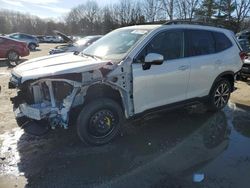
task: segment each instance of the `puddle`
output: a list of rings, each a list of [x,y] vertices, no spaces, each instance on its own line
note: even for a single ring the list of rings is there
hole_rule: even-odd
[[[73,129],[67,131],[63,130],[56,130],[41,138],[28,135],[18,128],[12,130],[0,135],[0,141],[1,145],[0,152],[0,176],[5,176],[24,177],[27,181],[27,187],[32,187],[36,185],[40,187],[148,187],[167,187],[170,182],[176,185],[190,185],[194,186],[192,179],[194,173],[200,173],[204,174],[204,179],[200,184],[208,186],[212,185],[216,187],[221,184],[223,178],[231,177],[234,173],[238,173],[237,170],[238,165],[242,171],[249,175],[250,163],[249,112],[239,109],[232,102],[224,111],[213,114],[205,113],[188,113],[184,110],[176,111],[164,114],[160,114],[156,117],[129,123],[124,130],[123,135],[119,137],[109,144],[101,147],[86,147],[79,141]],[[236,185],[232,178],[229,182],[233,185]]]

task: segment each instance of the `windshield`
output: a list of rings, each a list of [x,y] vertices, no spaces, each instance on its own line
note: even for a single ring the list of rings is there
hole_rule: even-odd
[[[141,38],[148,33],[148,30],[124,29],[120,29],[122,30],[116,30],[108,34],[87,48],[83,51],[83,54],[88,55],[94,56],[98,57],[102,59],[117,60],[122,60]]]

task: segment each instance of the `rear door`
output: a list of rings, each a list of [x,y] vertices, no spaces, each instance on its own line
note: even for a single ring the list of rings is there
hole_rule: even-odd
[[[186,56],[189,62],[191,67],[190,71],[190,75],[187,93],[187,98],[189,99],[198,97],[202,97],[208,94],[211,88],[211,85],[218,74],[221,63],[221,57],[216,52],[215,45],[215,41],[212,32],[205,30],[186,30],[187,38],[187,43],[188,43],[186,52]]]

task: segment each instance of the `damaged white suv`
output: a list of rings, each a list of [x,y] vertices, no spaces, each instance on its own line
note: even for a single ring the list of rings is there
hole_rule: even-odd
[[[190,104],[199,101],[205,102],[210,110],[219,110],[227,104],[231,93],[234,89],[234,82],[235,74],[241,69],[243,56],[240,48],[231,31],[219,28],[206,26],[185,24],[145,25],[120,28],[108,34],[80,53],[68,53],[32,59],[16,67],[12,72],[12,76],[9,83],[9,88],[18,88],[18,95],[12,99],[15,115],[20,126],[24,127],[28,122],[32,127],[42,122],[48,122],[52,129],[58,127],[68,128],[70,115],[73,109],[77,107],[81,109],[77,121],[77,131],[81,140],[89,144],[100,145],[108,142],[115,137],[126,119],[149,112]]]

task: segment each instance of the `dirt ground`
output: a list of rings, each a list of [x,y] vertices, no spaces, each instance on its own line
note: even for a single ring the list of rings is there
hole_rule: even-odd
[[[136,121],[127,122],[121,135],[111,143],[100,147],[86,147],[78,140],[74,128],[68,130],[58,129],[42,137],[37,137],[26,134],[16,124],[9,98],[15,95],[15,91],[7,88],[11,68],[6,65],[4,61],[0,61],[0,83],[1,87],[0,100],[0,188],[19,187],[56,187],[60,188],[67,187],[125,187],[181,188],[192,187],[221,188],[249,187],[250,167],[250,83],[236,82],[237,90],[232,94],[228,106],[220,112],[212,114],[205,111],[203,107],[188,109],[181,109],[166,113],[162,113]],[[27,59],[47,55],[49,50],[56,44],[41,44],[38,50],[32,53]]]

